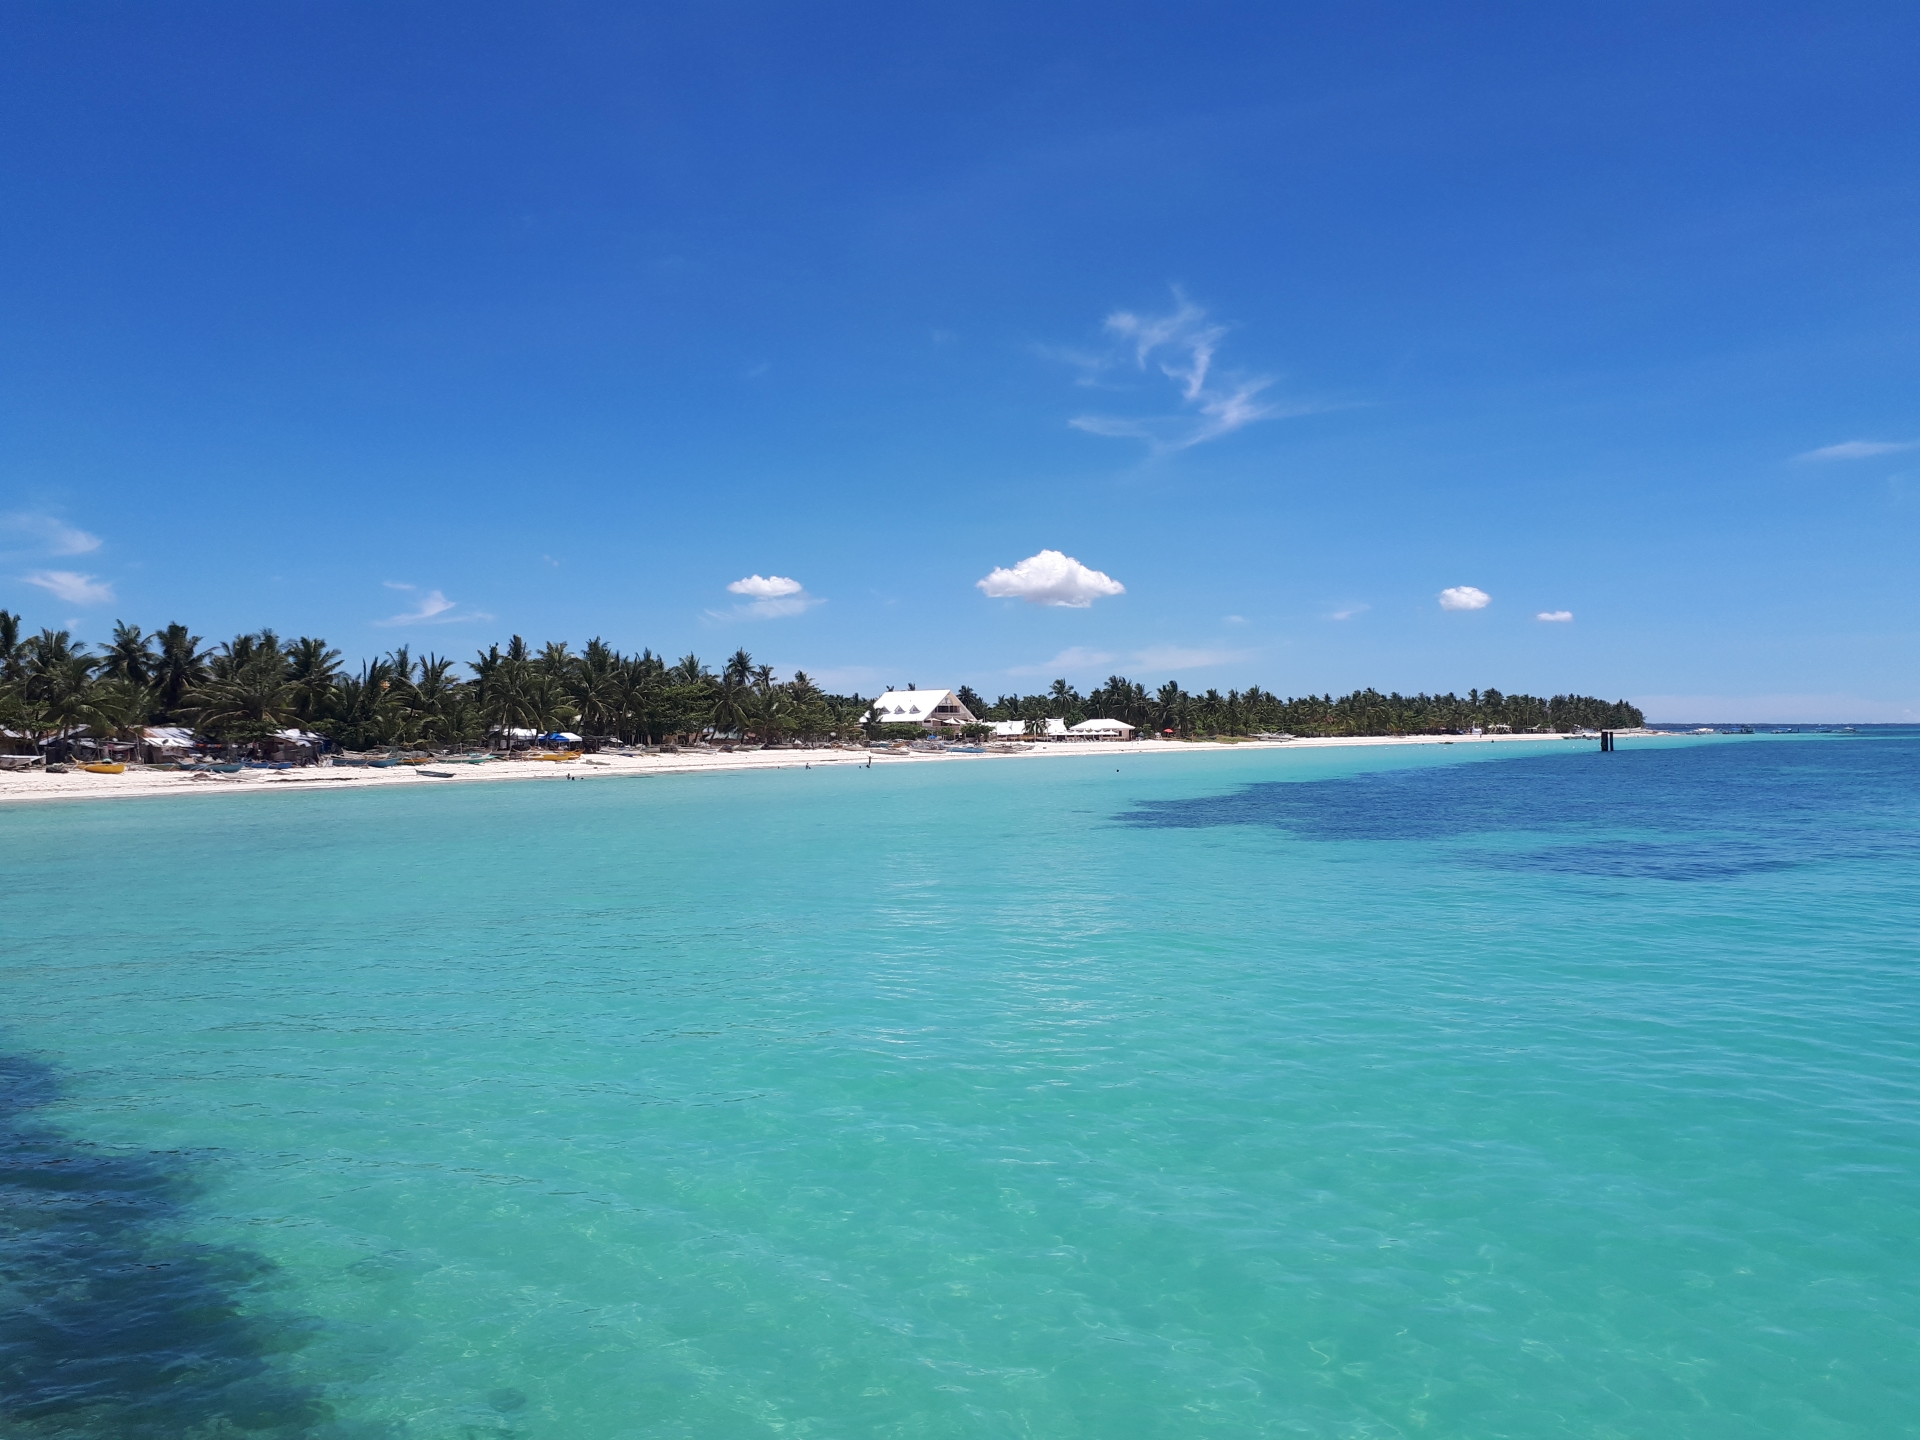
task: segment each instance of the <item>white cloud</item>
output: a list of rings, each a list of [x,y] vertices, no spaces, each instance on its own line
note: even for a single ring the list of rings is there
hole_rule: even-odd
[[[743,618],[772,619],[797,615],[823,602],[821,598],[807,594],[801,581],[776,575],[763,576],[756,574],[728,583],[728,592],[752,598],[750,603],[736,606],[730,611],[707,611],[708,618],[718,620]]]
[[[1124,585],[1100,571],[1094,570],[1057,550],[1045,549],[1009,568],[997,568],[976,584],[987,596],[995,598],[1017,598],[1032,604],[1054,607],[1087,608],[1094,599],[1124,594]]]
[[[72,571],[42,571],[33,572],[23,577],[26,583],[46,590],[60,600],[70,604],[84,606],[111,603],[116,599],[111,583],[98,581],[95,577]]]
[[[445,624],[492,619],[491,614],[475,611],[460,614],[450,613],[457,609],[457,602],[450,600],[439,589],[431,589],[420,595],[414,609],[372,622],[375,626],[385,628],[423,624]],[[414,591],[418,587],[401,582],[382,582],[388,588],[403,591]]]
[[[1856,440],[1826,446],[1803,453],[1795,458],[1805,461],[1817,461],[1859,459],[1920,449],[1920,441],[1893,442]]]
[[[1135,665],[1163,671],[1204,668],[1248,659],[1253,652],[1220,648],[1188,647],[1173,645],[1161,645],[1134,652],[1129,659]]]
[[[1274,382],[1266,376],[1229,375],[1223,381],[1216,379],[1215,358],[1228,331],[1175,288],[1173,311],[1153,317],[1119,310],[1108,317],[1103,328],[1116,344],[1102,354],[1056,348],[1042,352],[1081,368],[1080,384],[1108,387],[1105,377],[1126,366],[1143,373],[1151,366],[1175,384],[1186,413],[1143,417],[1084,415],[1070,418],[1069,426],[1093,435],[1146,441],[1157,452],[1177,451],[1224,436],[1259,420],[1308,413],[1312,406],[1280,406],[1258,398]]]
[[[1047,662],[1011,667],[1007,673],[1014,676],[1052,675],[1056,676],[1068,671],[1080,671],[1108,664],[1117,658],[1113,653],[1076,646],[1063,650]]]
[[[729,592],[765,600],[796,595],[803,593],[804,585],[795,579],[777,576],[763,577],[757,574],[732,582],[726,587]]]
[[[1537,613],[1536,620],[1543,622],[1558,623],[1571,623],[1574,618],[1572,611],[1562,610],[1555,611],[1544,611]]]
[[[1454,586],[1439,591],[1439,603],[1445,611],[1467,611],[1483,609],[1489,605],[1491,598],[1488,593],[1474,586]]]
[[[1370,610],[1370,604],[1363,602],[1358,602],[1345,605],[1339,609],[1330,612],[1327,618],[1336,621],[1343,621],[1353,618]]]
[[[1247,650],[1159,645],[1129,652],[1124,657],[1112,652],[1077,646],[1063,650],[1048,661],[1012,667],[1006,673],[1013,676],[1056,676],[1100,670],[1119,661],[1128,668],[1160,673],[1204,668],[1243,661],[1255,653]]]
[[[12,512],[0,516],[0,531],[23,537],[31,549],[48,556],[61,557],[90,553],[101,546],[101,538],[42,512]]]

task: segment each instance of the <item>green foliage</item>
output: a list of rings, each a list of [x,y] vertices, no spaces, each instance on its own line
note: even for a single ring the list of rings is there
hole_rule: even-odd
[[[1058,717],[1071,726],[1086,718],[1116,718],[1152,734],[1169,731],[1183,738],[1284,733],[1306,736],[1381,736],[1470,732],[1474,727],[1509,726],[1516,732],[1565,732],[1581,728],[1631,729],[1645,724],[1642,712],[1626,702],[1571,695],[1539,697],[1473,689],[1465,699],[1454,694],[1405,696],[1361,689],[1336,700],[1332,695],[1285,699],[1257,688],[1189,694],[1171,680],[1152,693],[1123,677],[1115,676],[1084,697],[1062,679],[1038,696],[1002,695],[981,713],[982,719],[1032,721]]]
[[[352,749],[386,746],[467,747],[501,742],[508,731],[574,730],[591,738],[651,744],[724,736],[760,743],[924,736],[923,726],[885,723],[865,698],[824,693],[803,670],[784,683],[743,649],[726,659],[718,674],[691,653],[670,664],[649,650],[626,656],[596,636],[577,653],[564,641],[533,648],[519,635],[481,652],[464,666],[434,653],[416,659],[406,646],[345,672],[340,653],[315,636],[283,642],[270,629],[241,635],[210,650],[182,624],[148,634],[122,621],[94,655],[61,630],[24,636],[20,617],[0,609],[0,725],[28,744],[61,735],[131,738],[146,724],[187,724],[207,739],[248,744],[292,725],[319,732]],[[991,706],[966,686],[957,696],[980,720],[1023,721],[1029,734],[1043,734],[1049,720],[1119,719],[1147,733],[1233,737],[1278,731],[1302,735],[1385,735],[1459,732],[1505,724],[1516,732],[1637,727],[1644,719],[1632,705],[1570,694],[1545,698],[1474,690],[1466,696],[1384,694],[1371,690],[1284,700],[1259,688],[1190,694],[1171,680],[1154,691],[1117,674],[1084,696],[1062,678],[1036,695],[1001,695]],[[985,738],[986,726],[961,729],[964,738]]]

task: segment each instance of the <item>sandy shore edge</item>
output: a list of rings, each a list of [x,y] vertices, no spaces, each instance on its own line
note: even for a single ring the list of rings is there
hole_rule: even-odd
[[[1227,743],[1154,741],[1037,744],[1015,752],[993,751],[980,755],[922,752],[889,753],[819,748],[633,756],[597,755],[566,763],[531,761],[429,764],[423,768],[451,772],[447,778],[424,775],[409,767],[382,769],[316,766],[290,771],[251,770],[229,775],[133,769],[118,775],[0,771],[0,805],[78,800],[321,790],[440,787],[479,783],[604,779],[834,766],[889,766],[1186,754],[1212,752],[1375,746],[1509,744],[1598,744],[1594,737],[1490,736],[1344,737]]]

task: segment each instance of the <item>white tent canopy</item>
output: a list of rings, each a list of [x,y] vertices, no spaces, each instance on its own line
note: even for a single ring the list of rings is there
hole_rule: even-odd
[[[1028,738],[1027,721],[1021,720],[993,722],[993,737],[997,740],[1013,740]],[[1034,738],[1043,738],[1053,740],[1065,739],[1069,733],[1064,721],[1059,718],[1050,718],[1045,722],[1046,728],[1043,736]]]

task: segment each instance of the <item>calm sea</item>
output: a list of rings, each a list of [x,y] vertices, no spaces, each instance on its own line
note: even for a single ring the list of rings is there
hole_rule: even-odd
[[[1,814],[0,1432],[10,1437],[1380,1437],[1891,1437],[1920,1428],[1920,732],[1681,741],[1247,752],[13,808]]]

